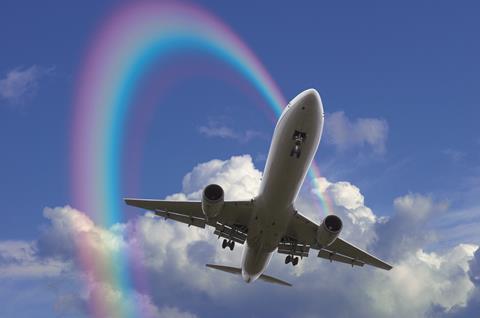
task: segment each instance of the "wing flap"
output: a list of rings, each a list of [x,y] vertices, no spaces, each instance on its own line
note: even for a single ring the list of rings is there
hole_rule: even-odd
[[[160,211],[169,212],[173,212],[177,214],[181,214],[199,218],[204,218],[203,212],[201,208],[201,202],[197,201],[177,201],[161,200],[139,199],[135,199],[127,198],[125,200],[126,204],[155,212]]]
[[[284,242],[280,242],[278,246],[278,253],[285,254],[286,254],[303,257],[308,257],[310,246],[306,245],[299,245],[291,243]]]
[[[231,239],[237,242],[238,243],[242,244],[246,241],[247,236],[245,232],[240,230],[233,226],[232,227],[223,225],[217,224],[216,229],[213,234],[227,239]]]
[[[154,211],[155,215],[162,217],[166,219],[170,219],[176,221],[187,224],[187,225],[191,226],[191,225],[202,228],[205,228],[206,223],[205,219],[202,219],[195,217],[183,215],[170,212],[160,211]]]
[[[317,256],[331,261],[331,262],[334,261],[357,266],[364,266],[364,263],[360,261],[338,254],[325,250],[320,250]]]
[[[338,253],[351,258],[382,269],[389,270],[393,268],[392,266],[385,262],[377,258],[357,247],[352,244],[347,242],[340,238],[337,238],[332,244],[327,247],[334,253]]]

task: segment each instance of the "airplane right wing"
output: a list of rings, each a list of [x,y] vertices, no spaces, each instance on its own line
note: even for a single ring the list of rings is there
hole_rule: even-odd
[[[321,258],[344,263],[354,266],[364,266],[365,264],[387,270],[392,269],[392,266],[367,252],[340,238],[338,238],[331,244],[323,248],[319,246],[316,240],[316,232],[319,225],[297,212],[297,213],[292,219],[286,235],[279,244],[278,251],[280,253],[304,257],[307,257],[310,249],[314,249],[319,250],[317,256]]]
[[[353,262],[360,262],[366,264],[386,270],[391,270],[393,267],[387,263],[372,255],[368,253],[348,242],[338,237],[332,244],[327,247],[328,251],[329,250],[327,259],[339,254],[348,257]],[[323,250],[320,250],[318,256],[321,257],[320,254]],[[358,263],[353,265],[359,265]]]

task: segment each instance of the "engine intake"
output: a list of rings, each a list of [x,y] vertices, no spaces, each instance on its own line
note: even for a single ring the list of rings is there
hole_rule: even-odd
[[[342,229],[343,225],[341,220],[338,216],[334,215],[328,215],[323,221],[321,225],[317,228],[317,242],[322,248],[328,246],[333,243],[340,233]]]
[[[207,185],[203,191],[202,200],[202,208],[203,212],[207,219],[214,218],[219,215],[223,208],[224,202],[224,192],[221,186],[215,184]]]

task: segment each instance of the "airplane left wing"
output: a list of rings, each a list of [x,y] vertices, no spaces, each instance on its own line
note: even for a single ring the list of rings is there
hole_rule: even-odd
[[[365,264],[387,270],[392,269],[392,266],[365,251],[342,239],[338,238],[331,244],[323,248],[319,246],[316,240],[316,232],[319,225],[297,212],[292,219],[287,232],[287,235],[283,238],[278,247],[278,252],[280,253],[304,257],[308,256],[309,250],[314,249],[319,250],[318,257],[330,260],[349,264],[353,266],[364,266]]]
[[[251,216],[252,208],[253,204],[251,200],[247,201],[228,201],[224,202],[222,211],[218,217],[214,219],[206,219],[203,213],[200,201],[177,201],[161,200],[137,199],[127,198],[125,200],[126,204],[152,211],[158,216],[168,219],[202,228],[209,225],[215,228],[214,234],[234,241],[238,243],[243,244],[246,239],[246,235],[248,231],[248,226]]]

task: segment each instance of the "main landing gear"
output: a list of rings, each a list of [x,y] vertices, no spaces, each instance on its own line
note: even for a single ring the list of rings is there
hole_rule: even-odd
[[[222,243],[222,248],[225,249],[227,247],[229,247],[230,250],[233,250],[235,245],[235,242],[232,240],[230,240],[224,239]]]
[[[294,255],[288,255],[285,260],[285,264],[287,264],[291,262],[293,266],[296,266],[298,264],[299,258],[297,257],[292,256]]]

